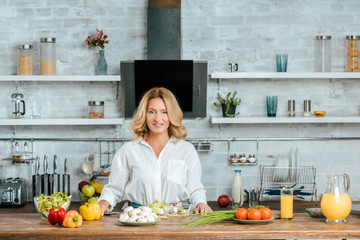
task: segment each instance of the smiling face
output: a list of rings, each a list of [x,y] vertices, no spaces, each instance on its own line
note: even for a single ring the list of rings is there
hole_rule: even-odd
[[[147,125],[150,131],[150,135],[161,135],[168,136],[168,130],[170,123],[169,117],[168,115],[166,106],[164,102],[161,98],[154,98],[149,101],[147,112],[146,115],[146,119]]]

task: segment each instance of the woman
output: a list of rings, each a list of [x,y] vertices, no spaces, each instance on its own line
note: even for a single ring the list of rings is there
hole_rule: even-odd
[[[196,206],[195,212],[200,213],[212,211],[210,207],[206,204],[206,199],[205,190],[201,182],[201,167],[199,158],[195,149],[192,145],[184,140],[187,134],[186,129],[182,124],[183,114],[174,95],[167,88],[152,88],[143,97],[134,115],[130,129],[134,133],[135,137],[132,141],[123,145],[115,154],[109,179],[109,183],[104,186],[99,202],[103,214],[111,209],[126,196],[131,201],[141,205],[146,205],[151,204],[154,200],[158,200],[162,202],[176,202],[187,199]]]

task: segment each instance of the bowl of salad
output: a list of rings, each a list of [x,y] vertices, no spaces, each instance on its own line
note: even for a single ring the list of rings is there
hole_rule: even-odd
[[[71,201],[72,196],[67,196],[65,193],[61,192],[56,192],[51,195],[47,195],[41,194],[40,196],[34,197],[34,204],[37,211],[39,213],[42,220],[47,220],[47,218],[49,210],[53,207],[61,207],[65,209],[66,212],[69,208]]]

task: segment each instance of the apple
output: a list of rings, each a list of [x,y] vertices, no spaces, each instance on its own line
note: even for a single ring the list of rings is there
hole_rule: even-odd
[[[100,197],[100,194],[96,193],[92,196],[98,198]]]
[[[85,181],[81,181],[78,185],[78,188],[81,193],[82,191],[83,186],[88,185],[89,185],[89,182]]]
[[[87,202],[89,203],[94,202],[98,202],[98,198],[94,197],[90,197],[92,198],[89,198]]]
[[[84,185],[82,188],[82,192],[85,196],[90,197],[92,197],[94,195],[95,191],[95,187],[91,185]]]
[[[89,199],[90,198],[84,195],[81,197],[82,204],[83,203],[89,202],[88,201]]]
[[[230,202],[230,200],[229,196],[225,195],[220,195],[222,196],[219,196],[218,200],[218,204],[220,207],[224,207],[224,208],[228,206]]]

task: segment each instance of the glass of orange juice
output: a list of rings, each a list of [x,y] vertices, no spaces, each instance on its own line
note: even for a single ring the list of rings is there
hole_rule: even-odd
[[[293,218],[293,190],[289,188],[284,188],[282,189],[281,190],[280,204],[281,206],[281,219],[290,220]]]

